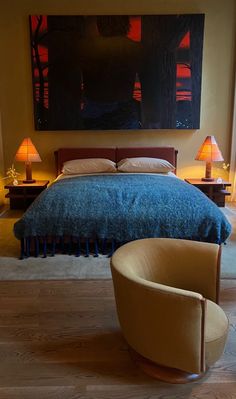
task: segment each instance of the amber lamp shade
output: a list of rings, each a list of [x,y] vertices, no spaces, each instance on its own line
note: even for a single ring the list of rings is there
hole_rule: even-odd
[[[195,158],[197,160],[206,162],[206,166],[205,177],[202,178],[203,181],[214,181],[214,178],[212,178],[211,173],[212,166],[212,162],[220,161],[224,160],[220,150],[214,136],[207,136],[205,140],[201,146]]]
[[[27,184],[33,183],[37,180],[33,179],[32,178],[32,168],[31,163],[34,162],[41,162],[41,159],[35,147],[30,138],[24,138],[17,151],[15,157],[15,161],[21,162],[25,162],[26,170],[26,179],[22,181],[24,182],[22,183],[29,183]]]

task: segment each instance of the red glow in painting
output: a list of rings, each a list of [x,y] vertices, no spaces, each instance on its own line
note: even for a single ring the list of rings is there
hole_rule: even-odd
[[[177,79],[180,78],[189,78],[190,80],[191,76],[191,73],[190,66],[186,64],[177,64]]]
[[[142,41],[141,40],[141,17],[139,16],[134,16],[130,17],[130,30],[127,36],[132,40],[138,42]]]
[[[190,46],[190,32],[188,31],[181,41],[179,45],[179,48],[186,48],[184,49],[188,48],[189,50]]]
[[[32,32],[34,32],[38,29],[39,29],[41,33],[42,32],[45,30],[47,30],[47,16],[40,16],[42,17],[42,21],[40,25],[40,29],[38,24],[39,20],[39,17],[37,16],[32,16],[30,17],[31,19],[31,24]]]
[[[141,85],[139,81],[136,81],[135,83],[133,95],[133,98],[138,101],[141,102],[142,98],[141,93]]]
[[[178,91],[176,96],[176,100],[179,101],[191,101],[192,99],[192,95],[191,91]]]
[[[176,64],[176,101],[192,101],[192,95],[191,90],[188,90],[191,80],[191,67],[188,61],[186,59],[186,62],[180,62]],[[190,31],[188,31],[184,36],[181,41],[177,50],[183,54],[188,54],[188,51],[190,47]]]
[[[48,84],[47,80],[48,76],[48,48],[40,43],[43,36],[47,30],[47,16],[30,16],[31,23],[31,27],[32,35],[34,36],[34,40],[32,46],[33,73],[35,84],[35,99],[38,104],[40,101],[40,97],[43,96],[43,101],[44,107],[48,109]],[[41,80],[41,83],[38,82]]]

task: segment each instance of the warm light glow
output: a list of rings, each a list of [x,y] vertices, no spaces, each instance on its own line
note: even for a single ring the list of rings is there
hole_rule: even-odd
[[[204,181],[212,181],[215,179],[211,177],[212,162],[218,161],[222,161],[224,160],[214,137],[215,136],[207,136],[200,148],[195,159],[198,160],[207,162],[206,163],[205,177],[201,179]]]
[[[195,159],[197,160],[209,162],[222,161],[224,160],[220,150],[214,137],[215,136],[207,136],[200,148]]]
[[[25,138],[19,147],[15,156],[15,161],[24,162],[41,162],[41,159],[35,147],[30,138]]]

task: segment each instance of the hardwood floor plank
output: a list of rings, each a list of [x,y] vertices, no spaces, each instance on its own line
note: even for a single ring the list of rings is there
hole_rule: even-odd
[[[236,280],[223,280],[221,284],[221,305],[230,317],[230,331],[224,355],[209,371],[203,379],[194,383],[183,385],[173,385],[161,383],[142,373],[131,360],[126,343],[121,333],[116,313],[112,282],[108,280],[92,281],[54,281],[0,282],[0,399],[148,399],[181,399],[185,398],[204,399],[236,399]]]
[[[175,387],[163,386],[160,383],[160,386],[151,387],[147,385],[128,385],[124,386],[116,385],[99,386],[93,385],[89,386],[65,387],[37,387],[33,388],[29,387],[15,388],[0,388],[0,395],[1,399],[17,399],[21,398],[26,399],[105,399],[184,399],[190,398],[199,399],[235,399],[236,395],[235,392],[236,388],[235,384],[229,386],[226,393],[224,384],[215,384],[214,386],[206,384],[204,387],[191,387],[191,389],[187,386],[173,386]]]
[[[75,388],[74,386],[62,387],[58,386],[54,387],[32,387],[24,386],[22,387],[0,388],[0,395],[1,399],[20,399],[18,398],[25,399],[81,399],[86,397],[86,391],[85,387]]]

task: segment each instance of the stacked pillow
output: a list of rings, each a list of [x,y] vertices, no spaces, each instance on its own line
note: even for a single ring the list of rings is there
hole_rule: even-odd
[[[62,173],[66,175],[75,174],[109,173],[121,172],[126,173],[167,173],[175,170],[175,167],[170,163],[164,159],[144,157],[136,157],[134,158],[129,158],[123,159],[116,164],[116,163],[108,159],[101,158],[97,158],[79,159],[67,161],[63,165]]]

